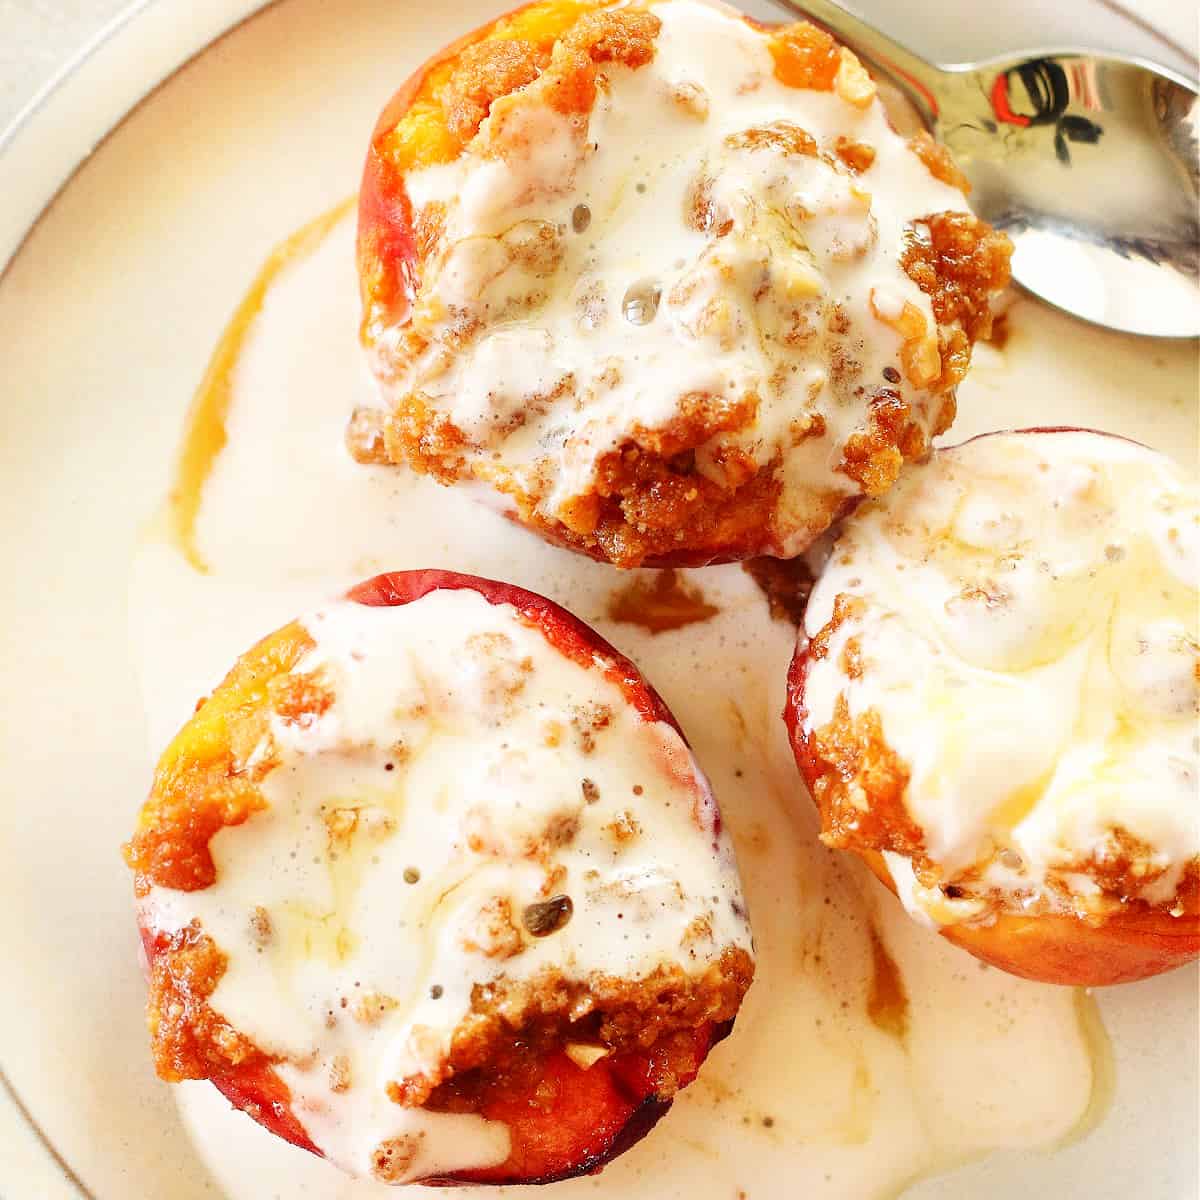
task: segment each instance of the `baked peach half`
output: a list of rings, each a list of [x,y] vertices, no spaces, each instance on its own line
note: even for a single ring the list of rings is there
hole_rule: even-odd
[[[594,1172],[645,1135],[731,1027],[755,967],[734,855],[709,786],[664,703],[629,661],[558,605],[517,587],[439,570],[383,575],[271,635],[245,654],[166,748],[125,858],[135,873],[138,921],[148,964],[150,1029],[157,1071],[165,1080],[207,1079],[265,1128],[359,1176],[386,1182],[534,1183]]]
[[[359,459],[404,464],[447,485],[468,485],[546,539],[621,567],[682,565],[799,553],[857,498],[881,494],[954,418],[956,386],[968,368],[973,342],[990,328],[990,299],[1008,282],[1009,241],[970,213],[962,177],[945,151],[927,138],[904,140],[890,126],[872,81],[854,55],[806,22],[768,30],[722,4],[691,0],[625,4],[543,0],[472,32],[410,78],[387,106],[371,139],[360,195],[358,254],[364,310],[362,336],[381,389],[380,409],[355,413],[347,439]]]
[[[1200,740],[1197,722],[1200,669],[1200,492],[1167,457],[1125,439],[1089,431],[1046,429],[992,434],[935,453],[906,473],[887,496],[864,504],[847,520],[815,585],[790,671],[785,715],[797,762],[820,811],[824,842],[860,854],[914,917],[985,961],[1030,979],[1074,985],[1103,985],[1145,978],[1188,962],[1200,954]]]

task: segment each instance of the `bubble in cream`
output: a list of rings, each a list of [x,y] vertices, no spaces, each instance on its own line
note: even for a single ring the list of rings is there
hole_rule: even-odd
[[[661,286],[656,280],[642,279],[631,285],[627,290],[622,302],[622,311],[626,320],[633,325],[642,326],[651,323],[656,316],[662,292]]]

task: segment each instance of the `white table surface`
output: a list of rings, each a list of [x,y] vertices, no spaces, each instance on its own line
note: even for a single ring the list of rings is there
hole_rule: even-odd
[[[129,0],[0,0],[0,129],[5,128],[19,110],[72,54],[85,44],[127,4]]]

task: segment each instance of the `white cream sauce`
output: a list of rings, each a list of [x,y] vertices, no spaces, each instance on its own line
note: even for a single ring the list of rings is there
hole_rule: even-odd
[[[276,1068],[291,1090],[296,1116],[327,1157],[359,1176],[370,1177],[377,1146],[395,1141],[413,1153],[387,1169],[392,1181],[493,1165],[509,1156],[507,1130],[483,1119],[398,1106],[387,1095],[388,1082],[417,1077],[440,1083],[453,1036],[470,1014],[473,988],[498,981],[515,987],[544,975],[585,983],[596,977],[642,980],[663,966],[697,979],[729,949],[753,950],[731,847],[707,784],[677,730],[664,722],[643,720],[605,670],[606,658],[586,666],[566,657],[507,605],[494,605],[472,590],[439,590],[401,607],[370,607],[343,600],[318,610],[302,622],[316,644],[291,671],[333,694],[328,711],[299,721],[274,715],[262,753],[276,762],[260,785],[269,807],[210,840],[218,878],[210,887],[188,893],[155,886],[142,904],[143,922],[170,933],[198,920],[228,958],[211,1002],[214,1009],[264,1051],[285,1060]],[[573,903],[569,920],[552,934],[530,933],[523,918],[526,908],[563,895]]]
[[[642,666],[687,730],[738,849],[758,950],[758,975],[735,1029],[651,1137],[592,1179],[556,1185],[555,1197],[610,1195],[649,1200],[789,1200],[796,1195],[854,1200],[891,1196],[913,1179],[993,1149],[1046,1146],[1066,1137],[1089,1117],[1100,1064],[1074,994],[989,971],[914,923],[855,863],[818,845],[815,814],[798,779],[779,717],[795,631],[770,619],[763,598],[745,574],[733,565],[686,573],[720,614],[701,624],[658,636],[605,619],[616,573],[547,545],[456,491],[396,471],[354,465],[342,447],[346,415],[372,395],[358,352],[352,221],[345,221],[313,255],[284,270],[271,290],[235,372],[229,438],[204,493],[198,537],[212,573],[198,574],[170,540],[151,531],[134,566],[131,612],[152,744],[162,746],[229,661],[262,633],[381,570],[437,566],[512,580],[548,595],[590,622]],[[996,427],[1057,421],[1111,428],[1181,455],[1194,455],[1195,403],[1191,354],[1104,335],[1022,300],[1011,313],[1008,349],[984,351],[962,392],[957,437]],[[220,1185],[233,1200],[262,1200],[266,1196],[342,1200],[391,1194],[282,1143],[230,1108],[209,1084],[176,1088],[187,1127]],[[872,930],[896,965],[899,998],[875,949]]]
[[[1119,438],[1057,432],[984,437],[936,454],[929,464],[911,469],[891,493],[863,507],[846,523],[810,600],[805,626],[812,637],[830,620],[837,596],[858,597],[863,609],[839,625],[823,658],[811,662],[806,684],[807,731],[831,721],[838,696],[845,696],[851,718],[873,708],[879,714],[884,738],[911,770],[905,805],[922,831],[940,882],[958,881],[970,898],[948,903],[936,886],[922,886],[889,857],[912,901],[942,923],[985,915],[993,902],[1027,911],[1031,905],[1088,912],[1098,888],[1082,864],[1122,858],[1115,830],[1144,844],[1132,854],[1143,881],[1132,893],[1150,903],[1170,905],[1184,871],[1200,856],[1198,679],[1200,640],[1200,489],[1167,457]],[[842,655],[851,638],[860,648],[861,676],[848,678]],[[979,883],[958,876],[976,865],[985,867]]]
[[[730,12],[696,0],[667,0],[650,8],[663,21],[652,62],[636,69],[614,64],[585,125],[516,93],[497,102],[475,141],[456,162],[414,172],[405,180],[415,208],[445,205],[444,247],[426,264],[417,321],[437,340],[388,390],[392,399],[415,391],[466,433],[482,479],[497,459],[553,519],[572,498],[592,492],[597,459],[637,432],[670,424],[689,395],[704,395],[731,406],[751,396],[757,413],[748,427],[709,439],[698,451],[698,470],[723,482],[729,451],[745,452],[761,470],[780,457],[783,492],[762,549],[794,554],[824,528],[842,499],[861,490],[839,467],[847,437],[867,427],[868,404],[890,372],[916,423],[928,434],[943,405],[913,361],[938,371],[937,328],[929,300],[898,264],[907,234],[928,214],[967,208],[962,193],[936,179],[891,127],[873,90],[852,100],[841,77],[830,92],[788,87],[776,79],[767,36]],[[822,155],[731,145],[727,139],[781,120],[811,135]],[[876,157],[858,176],[833,156],[838,137],[866,145]],[[698,192],[707,191],[712,227],[696,228],[686,217]],[[481,330],[450,354],[438,335],[477,321]]]

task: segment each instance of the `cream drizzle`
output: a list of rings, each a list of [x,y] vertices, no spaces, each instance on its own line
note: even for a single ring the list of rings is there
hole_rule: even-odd
[[[719,614],[675,633],[652,634],[605,618],[615,581],[611,570],[552,548],[451,489],[351,462],[340,442],[347,413],[370,396],[371,384],[354,358],[357,318],[350,221],[277,279],[240,358],[226,446],[206,487],[198,523],[198,545],[212,572],[198,575],[169,540],[149,539],[141,548],[132,583],[133,621],[152,741],[161,745],[214,680],[212,664],[228,661],[258,634],[374,572],[437,565],[529,584],[580,614],[643,666],[691,734],[695,752],[724,804],[755,922],[759,972],[732,1038],[720,1046],[653,1136],[608,1167],[601,1178],[556,1185],[556,1195],[727,1200],[740,1189],[775,1200],[799,1193],[836,1200],[890,1197],[909,1181],[1002,1146],[1021,1150],[1066,1139],[1091,1109],[1094,1040],[1079,1020],[1072,994],[988,972],[914,923],[852,863],[821,849],[782,729],[783,669],[794,641],[791,627],[770,619],[758,588],[736,567],[683,573]],[[275,1191],[316,1200],[360,1200],[390,1194],[286,1145],[238,1114],[206,1083],[176,1088],[186,1123],[204,1159],[230,1198],[256,1200]],[[1169,397],[1187,371],[1164,372],[1160,404],[1124,405],[1115,389],[1146,374],[1140,348],[1098,353],[1087,331],[1077,333],[1079,388],[1059,378],[1058,406],[1067,418],[1094,412],[1136,436],[1186,448],[1190,411]],[[988,354],[964,389],[964,423],[977,426],[1002,403],[1006,420],[1034,421],[1050,374],[1060,371],[1069,330],[1053,315],[1022,323],[1019,310],[1012,315],[1014,355]],[[872,926],[898,969],[910,1011],[903,1038],[873,1023],[868,1012],[873,973]],[[414,1190],[434,1200],[456,1193]],[[988,1172],[1004,1180],[1003,1158]]]

